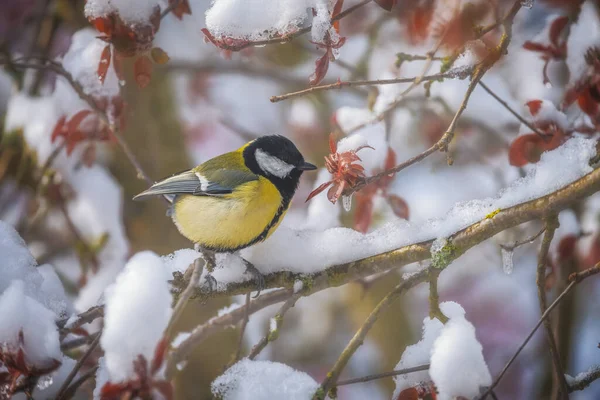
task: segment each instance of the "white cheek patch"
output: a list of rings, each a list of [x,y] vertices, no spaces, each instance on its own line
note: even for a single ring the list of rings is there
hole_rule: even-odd
[[[276,157],[269,154],[261,149],[257,149],[255,152],[255,157],[258,164],[261,169],[265,172],[280,178],[284,178],[288,176],[290,172],[294,169],[294,166],[287,163]]]

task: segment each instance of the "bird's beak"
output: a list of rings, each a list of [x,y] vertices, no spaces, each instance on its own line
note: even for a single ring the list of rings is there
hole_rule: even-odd
[[[302,171],[309,170],[316,170],[317,168],[315,165],[305,162],[303,164],[297,167],[297,169]]]

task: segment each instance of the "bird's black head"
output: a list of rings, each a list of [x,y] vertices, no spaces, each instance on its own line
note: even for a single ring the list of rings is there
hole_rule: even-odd
[[[301,174],[306,170],[313,170],[317,167],[309,163],[305,162],[303,156],[292,142],[288,139],[279,135],[270,135],[261,137],[249,143],[245,148],[243,152],[244,160],[247,167],[254,173],[265,177],[271,181],[278,189],[286,201],[290,201],[297,188]]]

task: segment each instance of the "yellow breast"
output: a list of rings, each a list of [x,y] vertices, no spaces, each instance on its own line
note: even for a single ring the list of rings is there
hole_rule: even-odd
[[[277,228],[287,210],[279,210],[282,203],[282,198],[276,187],[266,178],[260,177],[255,181],[251,181],[237,187],[235,193],[219,197],[183,195],[178,198],[174,205],[173,219],[182,235],[208,249],[220,252],[235,251],[265,239]],[[273,224],[274,217],[280,214],[277,222]]]

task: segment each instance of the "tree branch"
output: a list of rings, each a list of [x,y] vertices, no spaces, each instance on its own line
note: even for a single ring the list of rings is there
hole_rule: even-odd
[[[552,214],[547,217],[545,226],[546,228],[538,258],[536,283],[541,314],[543,315],[547,309],[546,292],[546,269],[549,249],[555,232],[559,225],[557,214]],[[564,373],[558,349],[552,328],[551,322],[549,318],[545,318],[543,321],[546,333],[552,361],[555,379],[558,385],[558,397],[564,399],[568,399],[568,387],[564,377]]]
[[[279,332],[283,323],[283,319],[288,310],[292,308],[301,296],[301,294],[294,294],[284,303],[274,317],[275,323],[274,330],[271,326],[269,331],[251,350],[248,356],[248,358],[252,360],[271,342],[278,338]]]
[[[480,399],[483,400],[487,397],[500,382],[503,377],[515,360],[531,339],[539,327],[552,311],[578,283],[591,276],[600,273],[600,262],[594,266],[582,272],[570,274],[569,279],[570,283],[563,291],[546,310],[543,314],[514,354],[501,371],[487,391],[482,395]],[[571,389],[574,390],[581,390],[579,389]]]
[[[404,83],[414,83],[426,81],[435,81],[447,78],[455,78],[464,79],[468,77],[469,72],[468,70],[464,71],[464,75],[455,75],[457,74],[455,70],[451,70],[444,73],[440,73],[426,76],[421,76],[405,78],[399,78],[372,80],[340,81],[335,83],[316,86],[314,86],[298,91],[276,96],[272,96],[269,100],[273,103],[288,99],[310,94],[316,92],[337,89],[341,89],[345,87],[370,86]]]
[[[70,392],[74,393],[74,391],[69,391],[69,385],[78,372],[81,368],[83,364],[90,356],[97,346],[100,340],[100,335],[98,335],[90,345],[86,351],[78,361],[69,374],[61,386],[56,396],[56,400],[67,400],[66,394]]]
[[[407,290],[418,284],[426,281],[429,277],[429,270],[425,269],[404,280],[379,302],[348,344],[341,354],[331,370],[327,374],[327,376],[313,397],[313,400],[324,400],[327,396],[329,392],[336,384],[337,380],[351,357],[363,342],[366,336],[382,312],[388,308],[397,298]]]
[[[378,374],[369,375],[362,377],[339,381],[335,386],[341,386],[353,384],[358,383],[362,383],[374,380],[401,375],[404,375],[410,373],[424,371],[428,371],[430,367],[429,363],[419,366],[386,372]]]

